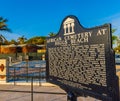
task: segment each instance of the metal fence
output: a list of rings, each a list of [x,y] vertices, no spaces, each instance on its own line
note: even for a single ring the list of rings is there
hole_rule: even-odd
[[[29,83],[30,85],[30,90],[26,91],[27,90],[20,90],[16,89],[18,90],[12,89],[4,89],[0,88],[0,92],[6,92],[21,93],[29,93],[30,95],[30,97],[31,101],[35,100],[34,99],[34,95],[37,94],[53,94],[63,96],[67,96],[67,94],[66,93],[56,92],[51,92],[47,91],[49,92],[45,91],[47,92],[34,91],[34,82],[38,82],[36,83],[39,84],[40,87],[42,82],[46,82],[46,66],[41,64],[42,65],[40,65],[36,63],[36,64],[31,66],[29,63],[31,61],[24,61],[23,63],[25,64],[19,65],[17,63],[17,67],[16,65],[14,65],[7,67],[6,68],[7,73],[6,73],[7,75],[1,75],[0,73],[0,77],[4,77],[6,76],[6,81],[7,83],[11,83],[11,81],[13,85],[14,83],[14,86],[18,85],[16,84],[20,82],[21,83]],[[100,101],[96,99],[95,99],[94,101]],[[85,97],[83,100],[85,101]],[[53,101],[55,101],[54,99]],[[68,99],[67,101],[69,101]]]
[[[13,83],[18,82],[22,82],[20,81],[25,82],[30,82],[32,77],[33,79],[34,77],[34,81],[37,82],[42,83],[40,82],[46,81],[46,68],[44,67],[38,67],[30,68],[26,66],[27,67],[9,67],[7,77],[7,82],[15,82]]]
[[[16,65],[18,66],[12,65],[13,66],[6,67],[6,75],[1,75],[0,73],[0,77],[6,77],[6,83],[13,83],[15,87],[16,83],[30,83],[31,89],[30,91],[26,91],[22,90],[23,91],[19,90],[21,91],[17,90],[10,90],[6,89],[2,90],[0,89],[1,92],[10,92],[25,93],[31,93],[31,101],[33,101],[33,97],[34,93],[45,94],[57,94],[66,95],[65,93],[61,93],[49,92],[44,92],[34,91],[33,88],[33,83],[36,82],[39,84],[40,87],[42,82],[46,82],[46,69],[45,65],[43,66],[44,65],[35,64],[34,66],[30,66],[29,63],[31,61],[25,61],[24,66],[23,64],[21,65]]]
[[[34,101],[34,94],[57,94],[57,95],[65,95],[66,96],[66,93],[60,93],[60,92],[50,92],[48,91],[48,92],[40,92],[40,91],[34,91],[34,85],[33,84],[36,81],[36,79],[40,81],[41,80],[45,79],[45,77],[42,78],[42,77],[39,77],[39,76],[20,76],[20,75],[11,75],[11,76],[4,75],[4,76],[7,76],[8,78],[12,78],[14,80],[14,87],[16,85],[16,82],[17,82],[16,78],[20,78],[21,79],[22,78],[22,81],[23,79],[26,80],[26,84],[28,82],[29,79],[29,82],[32,84],[30,86],[31,86],[31,89],[29,91],[26,91],[26,90],[24,91],[24,90],[14,90],[14,89],[13,90],[8,90],[8,89],[0,89],[0,92],[28,93],[32,95],[30,97],[32,97],[30,98],[31,99],[31,101]],[[41,86],[41,82],[39,82],[39,86]],[[1,76],[1,75],[0,75]],[[3,76],[3,75],[2,76]],[[7,96],[6,97],[7,97]]]

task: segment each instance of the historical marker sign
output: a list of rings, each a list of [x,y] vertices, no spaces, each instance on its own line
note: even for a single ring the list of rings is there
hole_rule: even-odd
[[[68,92],[72,92],[78,96],[85,95],[93,96],[94,97],[100,99],[104,101],[118,101],[119,94],[118,85],[118,79],[116,75],[115,64],[114,57],[114,53],[112,49],[111,38],[111,28],[110,24],[106,24],[102,26],[97,27],[88,29],[82,27],[79,22],[75,16],[68,16],[62,22],[60,30],[57,35],[53,37],[47,38],[47,78],[49,82],[59,85],[62,88]]]

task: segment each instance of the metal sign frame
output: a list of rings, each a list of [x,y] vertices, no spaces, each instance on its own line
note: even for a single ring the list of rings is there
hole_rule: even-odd
[[[119,101],[119,89],[118,78],[116,75],[114,52],[112,48],[111,31],[111,26],[110,24],[106,24],[101,26],[99,26],[92,28],[84,28],[80,23],[77,18],[77,17],[70,15],[72,16],[67,16],[63,21],[61,25],[60,29],[57,35],[52,37],[47,38],[47,46],[46,59],[47,65],[46,67],[47,81],[55,84],[59,86],[67,92],[69,93],[70,92],[76,96],[83,96],[81,95],[91,96],[104,101]]]

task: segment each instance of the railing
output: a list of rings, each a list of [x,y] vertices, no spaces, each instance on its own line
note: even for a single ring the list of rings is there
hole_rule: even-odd
[[[34,97],[35,92],[36,93],[41,94],[53,94],[66,95],[66,93],[61,93],[57,92],[59,93],[55,92],[57,93],[53,92],[44,92],[34,91],[34,85],[33,87],[34,82],[37,82],[39,85],[40,87],[42,82],[46,82],[46,68],[39,65],[34,66],[36,67],[31,67],[27,64],[24,65],[26,66],[20,66],[16,67],[14,66],[10,66],[6,69],[7,73],[6,74],[8,75],[1,75],[0,73],[0,77],[6,77],[6,83],[13,83],[15,87],[17,84],[18,83],[27,83],[25,84],[29,83],[31,87],[32,88],[28,91],[20,90],[14,90],[10,89],[12,90],[4,89],[0,89],[0,92],[10,92],[25,93],[31,93],[31,101],[33,101]]]
[[[15,82],[13,83],[18,82],[22,82],[20,81],[24,82],[28,82],[31,81],[32,76],[33,77],[35,82],[39,82],[39,85],[42,85],[40,83],[44,81],[46,81],[46,68],[44,67],[28,68],[30,67],[9,67],[8,69],[7,78],[7,82]]]
[[[1,76],[6,76],[8,78],[13,78],[14,80],[14,84],[15,86],[16,79],[14,78],[22,78],[27,79],[25,78],[29,79],[29,81],[31,84],[31,90],[30,91],[18,90],[13,90],[3,89],[5,90],[0,89],[1,92],[11,92],[24,93],[31,93],[31,101],[33,101],[34,93],[43,94],[55,94],[62,95],[66,95],[66,93],[52,92],[44,92],[34,91],[33,87],[34,79],[44,80],[42,79],[45,77],[41,78],[40,76],[27,76],[13,75],[8,76],[6,75],[0,75]],[[27,82],[26,81],[26,83],[27,83]]]

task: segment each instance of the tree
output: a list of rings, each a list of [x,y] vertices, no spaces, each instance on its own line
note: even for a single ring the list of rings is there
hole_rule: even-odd
[[[37,37],[33,37],[26,41],[27,44],[33,44],[40,45],[45,43],[46,37],[42,36],[41,37],[39,36],[35,36]]]
[[[6,38],[2,35],[0,35],[0,44],[5,44],[3,43],[7,42]]]
[[[118,46],[114,48],[115,53],[119,53],[120,55],[120,46]]]
[[[3,31],[7,31],[11,32],[12,31],[8,28],[6,22],[9,20],[2,18],[4,17],[0,17],[0,30]]]
[[[112,35],[112,44],[115,44],[118,39],[118,37],[114,35]]]
[[[56,33],[50,32],[48,35],[51,37],[56,35]]]
[[[0,31],[7,31],[11,32],[12,31],[8,28],[6,22],[9,20],[2,18],[4,17],[0,17]],[[0,35],[0,44],[8,44],[8,42],[3,35]]]
[[[24,37],[24,34],[22,37],[18,37],[18,39],[17,39],[19,44],[24,44],[27,39],[27,38]]]
[[[120,38],[117,36],[113,35],[116,30],[117,29],[112,29],[112,43],[117,45],[116,46],[114,49],[115,53],[120,53]]]
[[[9,40],[9,44],[15,44],[16,46],[17,43],[13,38],[10,42]]]
[[[113,35],[114,33],[117,29],[112,29],[112,44],[115,44],[118,38],[117,36]]]

